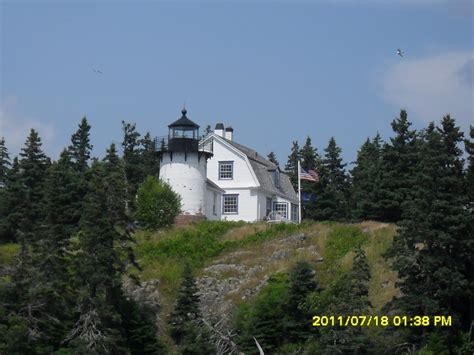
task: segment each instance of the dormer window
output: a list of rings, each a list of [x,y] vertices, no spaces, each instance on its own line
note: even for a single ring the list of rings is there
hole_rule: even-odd
[[[274,186],[276,187],[280,187],[280,172],[278,168],[274,171],[273,170],[272,176],[273,174],[273,178]]]

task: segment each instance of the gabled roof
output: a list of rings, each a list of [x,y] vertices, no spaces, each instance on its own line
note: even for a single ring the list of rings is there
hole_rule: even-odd
[[[206,180],[207,187],[211,189],[215,190],[221,193],[225,193],[225,190],[221,188],[216,184],[213,182],[208,178]]]
[[[298,198],[289,178],[285,173],[280,171],[280,187],[276,187],[273,181],[273,172],[280,168],[279,167],[265,158],[254,150],[230,140],[220,137],[226,142],[246,155],[262,188],[271,193],[279,195],[295,203],[298,203]]]

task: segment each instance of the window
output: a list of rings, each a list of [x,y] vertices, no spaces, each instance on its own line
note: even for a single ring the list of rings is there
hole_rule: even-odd
[[[288,204],[284,202],[274,202],[273,207],[274,207],[273,210],[279,213],[282,217],[287,218],[288,218]]]
[[[223,162],[219,162],[219,179],[222,180],[232,180],[233,178],[233,162],[231,161],[227,161]]]
[[[277,167],[277,169],[273,172],[272,176],[273,174],[273,180],[275,187],[280,187],[280,172]]]
[[[213,213],[214,215],[218,214],[216,212],[216,207],[217,195],[214,191],[213,196]]]
[[[223,213],[226,214],[238,214],[238,195],[224,195],[223,198]]]
[[[272,209],[272,198],[267,197],[266,200],[266,216],[267,216],[271,213]]]
[[[298,221],[298,205],[294,204],[291,204],[291,220],[294,221]]]

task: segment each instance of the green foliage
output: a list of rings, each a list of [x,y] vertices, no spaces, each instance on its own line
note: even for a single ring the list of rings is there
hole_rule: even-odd
[[[319,287],[314,278],[315,272],[309,263],[305,261],[299,261],[290,271],[289,277],[290,285],[288,296],[288,301],[286,309],[288,316],[288,322],[286,326],[286,330],[287,336],[291,342],[299,343],[304,341],[311,332],[311,322],[312,316],[308,310],[303,307],[307,297],[310,293],[319,291]]]
[[[141,141],[142,148],[141,155],[141,167],[143,170],[143,176],[152,176],[158,178],[159,176],[159,168],[160,164],[155,143],[155,139],[152,138],[149,132],[147,132]]]
[[[274,152],[270,152],[267,156],[268,160],[274,164],[277,165],[279,165],[279,163],[276,157],[276,154]]]
[[[402,218],[403,204],[412,199],[412,188],[416,180],[415,175],[418,158],[419,139],[416,131],[410,129],[411,124],[408,120],[407,112],[401,109],[400,117],[392,121],[392,128],[396,135],[390,139],[390,143],[386,143],[382,150],[382,162],[380,182],[380,188],[378,189],[379,211],[379,217],[381,221],[397,222]]]
[[[337,225],[332,228],[330,233],[328,236],[326,255],[326,259],[330,262],[340,258],[344,255],[360,246],[367,240],[367,236],[358,227],[349,225]]]
[[[135,217],[142,226],[146,229],[156,229],[172,225],[180,212],[181,208],[181,197],[171,189],[170,185],[163,181],[149,176],[139,188],[137,192],[136,207]]]
[[[370,280],[370,273],[365,254],[360,248],[357,247],[353,267],[348,273],[344,274],[329,285],[329,287],[319,293],[314,293],[307,299],[307,307],[310,308],[313,314],[318,315],[349,316],[360,315],[367,315],[369,312],[370,303],[368,299],[368,284]],[[372,344],[362,328],[363,327],[347,327],[336,325],[319,328],[320,336],[318,340],[319,346],[322,352],[331,354],[342,353],[369,353],[372,349]]]
[[[448,314],[453,316],[455,326],[446,330],[449,350],[453,351],[453,341],[462,326],[465,330],[470,325],[468,302],[472,296],[469,290],[472,286],[472,251],[474,246],[472,236],[472,216],[466,208],[468,201],[465,191],[465,183],[463,173],[462,151],[458,147],[463,135],[449,114],[442,119],[441,126],[437,128],[432,124],[423,132],[415,178],[416,182],[412,188],[412,199],[406,202],[404,216],[393,246],[387,255],[392,258],[394,269],[398,271],[401,279],[399,286],[404,296],[396,300],[391,305],[410,315]],[[427,341],[429,331],[412,329],[412,341],[423,344]]]
[[[289,295],[289,282],[287,274],[275,274],[269,278],[268,283],[251,304],[243,304],[237,309],[234,328],[238,331],[238,344],[242,351],[249,354],[258,353],[253,337],[255,337],[265,352],[271,353],[284,343],[286,331],[285,331],[289,316],[286,311],[286,307]]]
[[[290,155],[288,156],[288,160],[286,165],[285,166],[285,170],[289,177],[292,184],[295,189],[297,189],[298,185],[298,173],[297,169],[298,165],[298,161],[301,159],[300,150],[299,146],[297,141],[293,141],[293,146],[292,146]]]
[[[124,167],[127,182],[128,202],[128,207],[130,211],[134,211],[135,202],[135,198],[138,187],[143,181],[145,177],[141,163],[141,158],[140,135],[136,130],[136,125],[122,121],[122,128],[124,136],[122,143]]]
[[[367,139],[358,152],[356,165],[351,172],[352,179],[351,194],[351,207],[353,217],[359,220],[379,220],[379,202],[378,200],[380,184],[382,159],[381,140],[379,133],[371,140]]]
[[[128,217],[126,212],[127,196],[127,189],[123,164],[117,154],[115,144],[111,144],[107,151],[106,157],[104,158],[105,178],[104,176],[106,191],[107,189],[107,202],[108,210],[115,225],[124,226],[128,221]]]
[[[318,183],[307,183],[304,189],[312,192],[316,194],[316,201],[306,204],[305,209],[305,213],[308,218],[319,220],[344,220],[348,215],[348,179],[344,170],[345,164],[342,163],[341,150],[336,144],[335,140],[332,136],[325,151],[325,155],[319,168],[320,179]]]
[[[177,299],[175,308],[171,315],[169,320],[171,331],[171,335],[179,347],[181,354],[210,354],[215,352],[214,347],[210,341],[208,332],[202,326],[202,316],[199,309],[199,297],[197,294],[198,290],[190,266],[186,265],[183,272],[183,279]]]
[[[88,162],[90,158],[90,153],[93,147],[90,143],[90,132],[91,126],[89,125],[86,117],[83,117],[80,123],[77,131],[72,135],[71,140],[71,144],[68,149],[76,170],[81,173],[83,173],[87,170],[88,166]]]
[[[6,184],[9,167],[11,166],[8,150],[5,143],[5,140],[2,136],[0,139],[0,189],[2,189],[5,185]]]

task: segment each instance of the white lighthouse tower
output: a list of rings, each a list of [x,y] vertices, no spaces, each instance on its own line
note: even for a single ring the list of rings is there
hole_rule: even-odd
[[[212,152],[204,150],[199,148],[199,125],[193,122],[186,116],[187,112],[183,107],[181,118],[169,125],[169,131],[168,138],[162,141],[160,152],[160,171],[159,175],[160,179],[169,183],[173,190],[181,196],[182,210],[182,214],[177,219],[177,224],[205,218],[206,198],[207,164],[207,159],[212,156]]]

